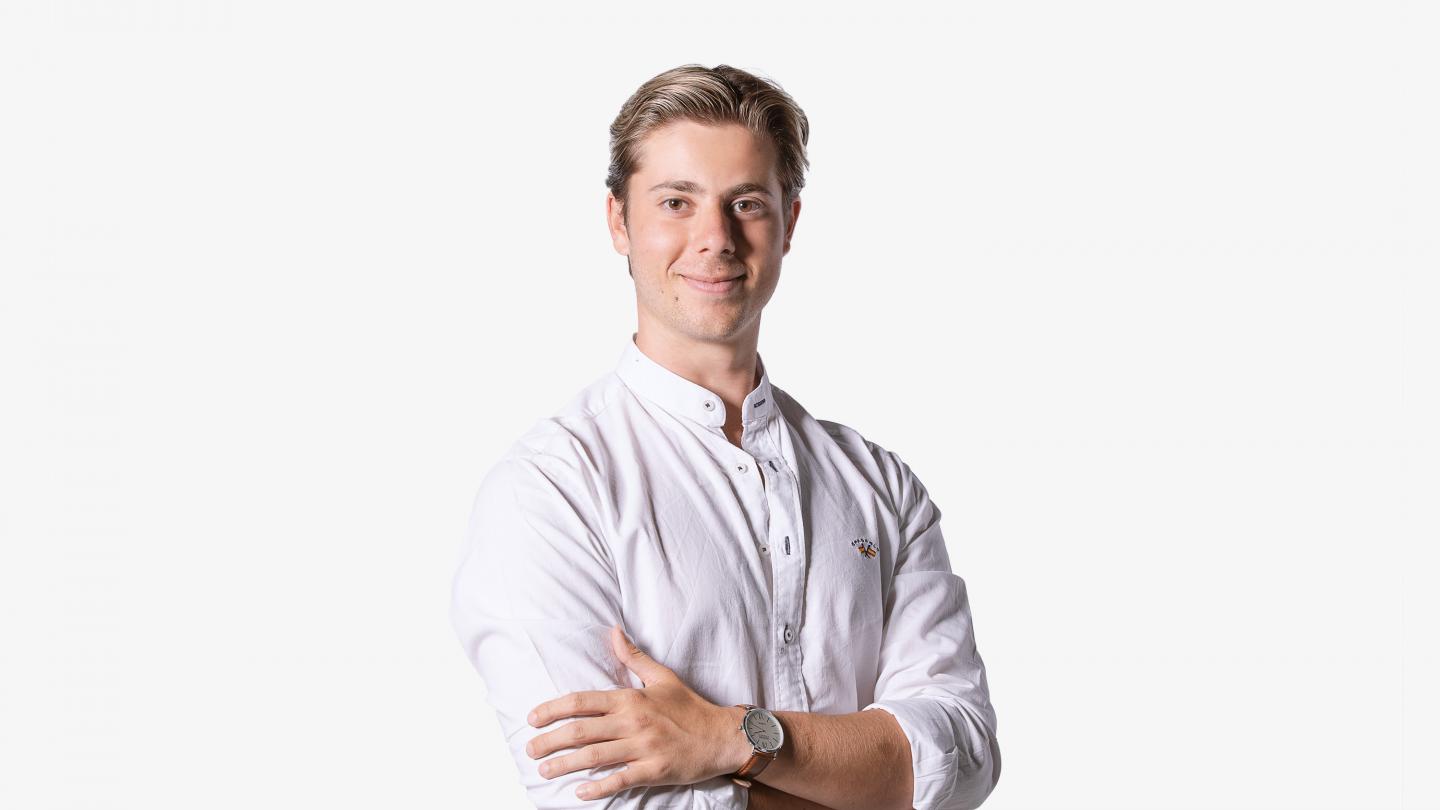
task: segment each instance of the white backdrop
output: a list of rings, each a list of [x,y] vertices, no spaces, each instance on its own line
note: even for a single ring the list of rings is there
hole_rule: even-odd
[[[986,808],[1440,808],[1440,598],[1434,588],[1440,397],[1436,294],[1435,15],[1403,2],[993,2],[940,10],[930,4],[585,4],[497,10],[462,2],[0,1],[0,794],[3,808],[524,807],[494,715],[447,622],[448,587],[471,498],[483,474],[517,434],[615,363],[635,321],[632,285],[603,227],[606,126],[644,79],[683,62],[730,63],[774,78],[800,101],[813,125],[804,209],[760,341],[773,380],[819,416],[851,425],[908,460],[941,506],[956,572],[965,577],[998,716],[1005,771]]]

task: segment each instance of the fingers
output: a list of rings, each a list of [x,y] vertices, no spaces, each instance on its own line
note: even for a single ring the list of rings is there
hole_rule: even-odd
[[[552,758],[539,764],[538,770],[541,776],[550,779],[569,773],[629,762],[633,755],[632,746],[624,740],[612,740],[590,744],[577,751]]]
[[[564,717],[601,715],[612,711],[624,697],[616,693],[627,690],[594,690],[588,691],[573,692],[535,706],[527,720],[532,726],[542,727]]]
[[[631,762],[625,769],[597,781],[583,783],[576,788],[577,797],[589,800],[607,797],[629,788],[647,785],[657,785],[666,783],[652,777],[649,768],[644,765]]]

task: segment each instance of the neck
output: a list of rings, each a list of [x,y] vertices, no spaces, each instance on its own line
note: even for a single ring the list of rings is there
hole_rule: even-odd
[[[657,363],[680,376],[712,391],[722,399],[726,407],[725,433],[737,444],[739,439],[741,406],[745,398],[759,384],[760,372],[758,364],[758,331],[754,330],[730,342],[698,341],[683,336],[661,333],[642,324],[632,339],[640,350]]]

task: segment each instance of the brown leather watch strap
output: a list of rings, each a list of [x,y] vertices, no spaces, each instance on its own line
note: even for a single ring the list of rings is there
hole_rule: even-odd
[[[731,778],[735,783],[747,788],[751,787],[754,779],[776,758],[776,754],[769,754],[762,752],[754,752],[751,757]]]

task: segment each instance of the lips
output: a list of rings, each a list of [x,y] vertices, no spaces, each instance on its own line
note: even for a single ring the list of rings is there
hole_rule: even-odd
[[[716,294],[728,293],[739,285],[743,274],[736,276],[709,281],[682,275],[686,282],[691,288],[702,292]]]
[[[737,279],[743,277],[743,273],[732,276],[724,277],[718,277],[709,279],[692,276],[685,276],[686,278],[697,281],[713,284]]]

